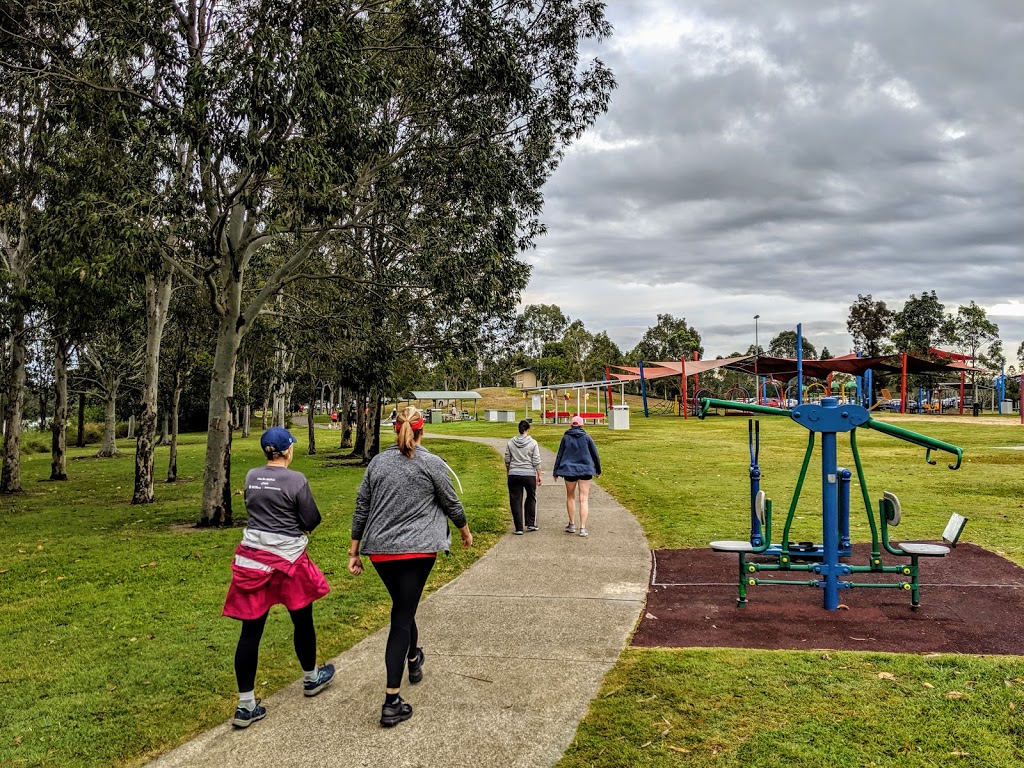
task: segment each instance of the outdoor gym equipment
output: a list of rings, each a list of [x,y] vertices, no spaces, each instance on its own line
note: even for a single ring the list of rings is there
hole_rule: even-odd
[[[889,528],[899,525],[902,509],[894,494],[886,492],[879,504],[880,537],[856,441],[857,427],[871,429],[925,448],[927,463],[935,465],[931,452],[938,449],[955,455],[957,461],[948,467],[955,471],[962,463],[962,448],[883,422],[873,420],[866,408],[853,404],[839,405],[837,398],[824,397],[819,404],[805,403],[792,410],[703,398],[699,417],[703,419],[710,407],[725,407],[755,413],[788,416],[809,431],[808,444],[779,545],[771,544],[771,503],[760,488],[761,473],[757,463],[759,451],[759,424],[748,420],[748,438],[751,460],[751,541],[715,541],[710,544],[714,551],[737,553],[739,558],[738,608],[746,605],[746,587],[762,585],[802,585],[822,588],[824,609],[838,610],[840,590],[854,587],[903,589],[911,592],[911,609],[919,608],[918,558],[948,555],[949,547],[918,543],[890,544]],[[839,562],[851,554],[849,534],[849,492],[852,473],[837,465],[837,433],[849,432],[852,454],[872,536],[872,552],[868,565],[853,565]],[[790,530],[814,448],[816,433],[821,435],[822,493],[822,544],[790,542]],[[868,572],[902,574],[910,579],[893,583],[854,582],[844,579],[851,574]],[[815,578],[806,580],[757,578],[754,574],[763,571],[794,571],[814,574]],[[910,565],[884,565],[880,557],[883,546],[890,555],[910,558]],[[966,519],[955,516],[960,521],[947,527],[944,538],[953,546]],[[747,562],[746,555],[774,555],[775,563]],[[810,564],[795,560],[821,560]]]

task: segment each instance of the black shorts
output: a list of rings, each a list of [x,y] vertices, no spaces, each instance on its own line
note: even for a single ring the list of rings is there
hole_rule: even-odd
[[[577,476],[563,476],[563,480],[566,482],[576,482],[582,480],[592,480],[592,475],[581,475]]]

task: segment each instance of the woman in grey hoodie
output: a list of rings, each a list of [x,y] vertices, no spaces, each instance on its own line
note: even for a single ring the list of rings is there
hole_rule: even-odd
[[[519,435],[509,440],[504,453],[504,461],[506,466],[510,503],[516,535],[524,535],[524,509],[523,496],[525,490],[525,518],[526,530],[533,531],[539,530],[536,517],[536,487],[541,484],[541,460],[539,446],[535,440],[529,435],[530,423],[524,419],[518,424]]]

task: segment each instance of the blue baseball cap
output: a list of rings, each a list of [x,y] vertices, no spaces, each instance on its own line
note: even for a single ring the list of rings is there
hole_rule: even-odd
[[[282,427],[272,427],[263,433],[260,443],[264,453],[285,453],[289,447],[298,441],[293,437],[288,430]]]

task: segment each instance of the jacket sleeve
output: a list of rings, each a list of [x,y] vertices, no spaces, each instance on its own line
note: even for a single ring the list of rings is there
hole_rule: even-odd
[[[593,439],[588,434],[588,449],[593,460],[597,476],[601,474],[601,465],[600,458]]]
[[[565,439],[564,436],[560,442],[559,448],[555,459],[552,471],[552,475],[557,478],[565,445]]]
[[[504,462],[507,469],[510,465],[512,460],[511,449],[511,441],[506,443],[504,454]]]
[[[298,518],[300,523],[300,530],[310,532],[314,530],[322,521],[321,515],[313,496],[307,480],[302,486],[298,493],[296,501]]]
[[[445,514],[457,528],[461,528],[468,524],[464,508],[455,491],[445,463],[437,456],[436,460],[431,462],[429,474],[433,484],[436,498]]]
[[[534,439],[532,449],[532,466],[537,469],[539,469],[541,465],[541,457],[539,444]]]
[[[370,489],[369,480],[371,468],[368,467],[364,475],[357,493],[355,510],[353,515],[351,531],[351,539],[359,541],[362,540],[370,508]]]

